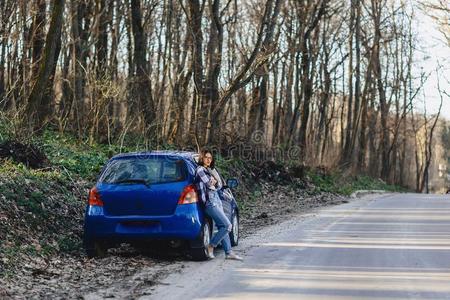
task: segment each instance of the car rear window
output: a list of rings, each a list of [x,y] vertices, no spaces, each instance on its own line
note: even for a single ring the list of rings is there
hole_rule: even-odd
[[[149,184],[163,183],[184,181],[186,176],[186,171],[184,162],[181,160],[177,160],[165,158],[144,158],[137,157],[133,158],[124,158],[112,160],[107,166],[99,179],[100,182],[107,183],[120,183],[137,181],[144,181]]]

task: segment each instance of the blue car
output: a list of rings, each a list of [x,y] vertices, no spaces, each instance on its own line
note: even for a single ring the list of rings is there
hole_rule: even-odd
[[[95,186],[90,190],[88,203],[85,212],[84,235],[84,246],[88,257],[104,256],[107,249],[123,242],[148,245],[154,241],[165,242],[173,247],[179,247],[188,250],[188,254],[195,260],[206,260],[208,256],[207,249],[214,226],[212,220],[206,216],[200,199],[196,190],[194,181],[198,155],[192,152],[156,151],[152,152],[119,154],[109,160],[103,169]],[[233,226],[230,236],[232,246],[238,245],[239,237],[239,210],[231,190],[238,185],[237,179],[228,179],[220,194],[225,212],[229,218]]]

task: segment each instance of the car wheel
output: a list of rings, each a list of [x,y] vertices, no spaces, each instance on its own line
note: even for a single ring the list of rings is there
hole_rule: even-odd
[[[206,221],[204,225],[203,225],[201,233],[199,238],[201,243],[201,247],[195,248],[191,248],[190,250],[190,254],[192,258],[193,259],[199,261],[207,260],[209,258],[208,251],[208,246],[210,242],[211,236],[211,230],[210,223]]]
[[[231,246],[237,246],[239,241],[239,216],[237,212],[235,211],[232,218],[232,230],[229,235],[230,235],[230,238]]]
[[[100,257],[105,257],[108,249],[106,245],[105,244],[98,241],[93,241],[95,242],[90,242],[86,245],[85,249],[86,253],[89,258]]]

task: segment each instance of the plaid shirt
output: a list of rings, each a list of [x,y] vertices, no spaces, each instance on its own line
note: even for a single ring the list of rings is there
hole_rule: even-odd
[[[198,191],[200,195],[199,195],[204,205],[209,200],[208,197],[208,190],[212,190],[212,191],[216,190],[215,186],[212,183],[212,176],[206,168],[202,166],[198,166],[196,170],[196,175],[195,179],[197,191]]]

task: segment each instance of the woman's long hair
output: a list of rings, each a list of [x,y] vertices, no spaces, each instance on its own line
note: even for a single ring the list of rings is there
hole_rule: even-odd
[[[214,169],[215,165],[215,161],[213,153],[208,149],[203,149],[200,153],[199,159],[198,161],[199,165],[204,166],[204,156],[205,158],[206,154],[210,154],[212,156],[212,160],[210,166],[211,169]]]

